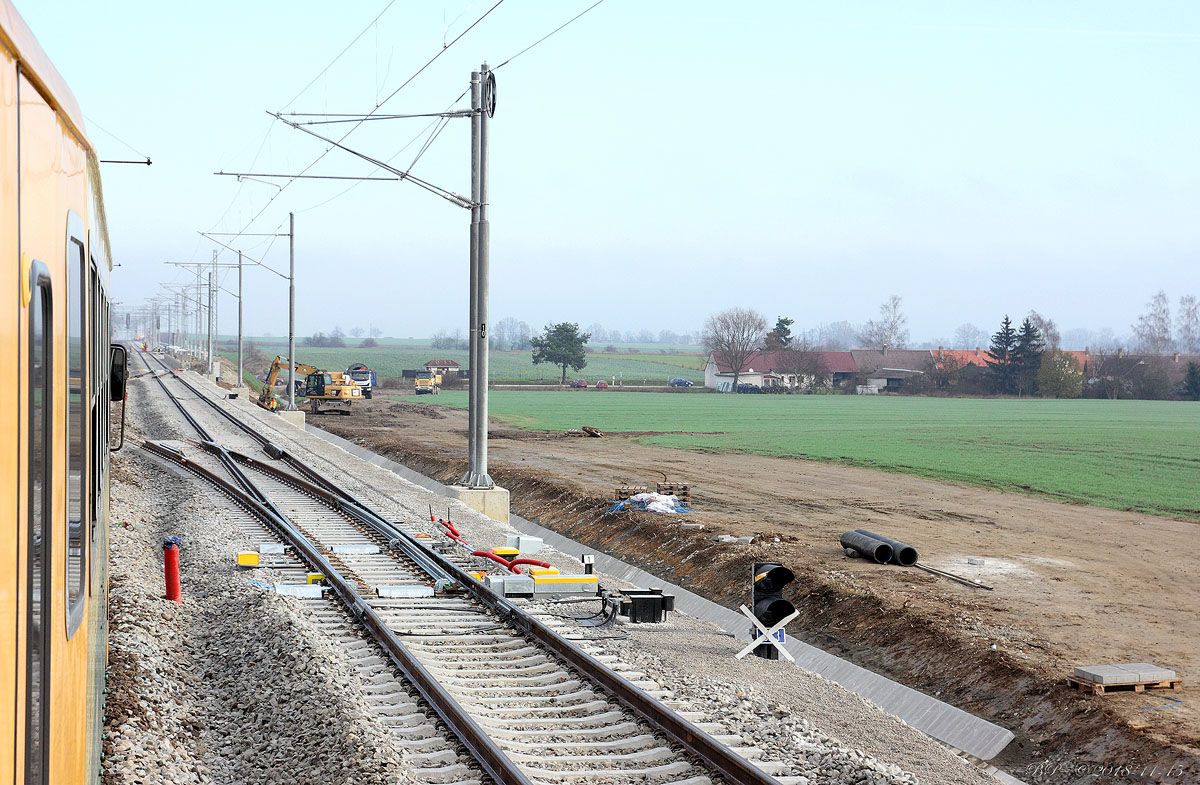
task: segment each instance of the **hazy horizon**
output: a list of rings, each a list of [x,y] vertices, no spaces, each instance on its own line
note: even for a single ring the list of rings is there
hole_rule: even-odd
[[[1184,2],[968,5],[939,3],[820,5],[608,2],[498,72],[498,107],[492,127],[492,315],[522,318],[534,327],[565,320],[655,331],[697,329],[707,314],[736,304],[794,318],[798,329],[840,320],[862,323],[893,293],[904,298],[911,342],[949,340],[964,321],[991,333],[1006,311],[1016,320],[1033,308],[1060,325],[1126,334],[1153,293],[1197,294],[1195,200],[1199,178],[1196,42],[1200,42],[1200,7]],[[373,322],[391,336],[466,328],[467,213],[406,183],[350,183],[306,180],[290,186],[254,221],[277,187],[211,175],[215,170],[297,173],[327,146],[266,116],[265,110],[350,112],[370,110],[491,5],[461,2],[391,7],[327,73],[300,92],[386,6],[382,0],[339,10],[317,2],[179,5],[17,1],[18,8],[76,94],[102,158],[135,155],[107,131],[155,159],[152,167],[106,165],[103,169],[119,300],[132,305],[188,275],[161,262],[209,259],[213,247],[197,230],[271,232],[286,229],[287,211],[297,212],[298,334]],[[499,64],[591,3],[505,3],[385,106],[386,112],[430,112],[449,107],[481,60]],[[467,189],[467,125],[456,119],[432,145],[414,173],[460,193]],[[264,270],[247,272],[247,331],[286,333],[286,284]],[[422,119],[370,122],[346,142],[376,157],[390,158],[426,126]],[[286,239],[244,238],[246,253],[286,269]],[[365,176],[373,166],[334,150],[312,173]],[[223,296],[220,331],[234,330],[235,302]],[[406,168],[421,140],[394,160]]]

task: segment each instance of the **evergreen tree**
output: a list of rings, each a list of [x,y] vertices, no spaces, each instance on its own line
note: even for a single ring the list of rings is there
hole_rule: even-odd
[[[1195,401],[1200,401],[1200,365],[1194,362],[1189,362],[1186,372],[1184,382],[1184,396]]]
[[[1036,393],[1037,379],[1045,346],[1041,331],[1028,316],[1023,322],[1017,334],[1017,341],[1009,362],[1014,368],[1013,377],[1018,394],[1031,395]]]
[[[545,363],[556,365],[561,368],[561,383],[566,385],[566,372],[569,367],[577,371],[585,367],[587,363],[585,347],[591,335],[580,331],[579,325],[575,323],[561,323],[547,326],[541,336],[532,337],[529,342],[533,350],[532,360],[535,365]]]
[[[791,325],[794,324],[794,320],[788,317],[780,316],[777,320],[775,327],[766,334],[763,347],[765,351],[775,351],[789,348],[792,342]]]
[[[994,391],[1003,394],[1010,394],[1016,392],[1015,373],[1015,367],[1013,363],[1014,354],[1017,346],[1017,332],[1013,328],[1010,318],[1006,315],[1003,320],[999,331],[992,336],[992,343],[987,353],[988,357],[985,361],[990,369]]]

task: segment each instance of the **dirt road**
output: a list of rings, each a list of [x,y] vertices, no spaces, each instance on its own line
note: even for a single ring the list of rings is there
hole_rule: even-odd
[[[746,600],[749,561],[770,557],[795,568],[805,637],[814,643],[1006,725],[1020,734],[1002,761],[1013,769],[1028,768],[1048,756],[1112,763],[1115,755],[1130,767],[1188,765],[1182,779],[1127,779],[1131,782],[1195,781],[1200,765],[1200,709],[1192,705],[1190,685],[1182,694],[1154,693],[1083,697],[1062,687],[1063,677],[1077,665],[1117,661],[1148,661],[1174,669],[1189,681],[1200,673],[1200,567],[1185,544],[1200,531],[1198,524],[1062,503],[882,472],[796,460],[680,451],[641,445],[629,437],[567,438],[492,425],[492,475],[513,492],[514,510],[729,604]],[[457,476],[465,465],[465,412],[372,400],[352,417],[320,418],[313,423],[442,478]],[[872,529],[916,545],[925,564],[981,580],[995,591],[970,588],[911,569],[879,566],[844,557],[836,537],[856,526]],[[676,520],[641,513],[601,517],[618,483],[652,485],[663,477],[692,483],[696,512],[686,519],[706,526],[703,531],[683,530]],[[754,546],[718,546],[711,538],[720,533],[755,535]]]

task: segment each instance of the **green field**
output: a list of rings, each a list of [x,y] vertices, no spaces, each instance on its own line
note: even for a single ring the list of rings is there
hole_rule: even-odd
[[[583,378],[592,383],[601,378],[611,382],[614,376],[628,384],[662,385],[673,377],[681,377],[702,383],[704,358],[698,354],[621,353],[590,353],[587,366],[581,372],[568,372],[568,379]],[[468,353],[463,350],[432,349],[408,346],[383,346],[369,349],[353,348],[318,348],[297,345],[297,361],[328,369],[344,369],[353,363],[362,362],[376,370],[380,377],[400,377],[403,370],[423,368],[426,362],[433,359],[453,359],[465,368],[468,364]],[[534,382],[558,383],[561,374],[557,366],[533,365],[529,350],[509,352],[490,352],[491,381],[495,383]],[[256,348],[272,357],[277,353],[286,355],[286,344],[255,342]],[[223,345],[222,354],[232,360],[237,356]],[[266,372],[265,363],[263,368],[246,367],[255,373]]]
[[[909,397],[839,396],[684,395],[667,393],[625,393],[591,390],[566,392],[494,391],[490,399],[491,416],[528,429],[563,430],[589,424],[610,432],[653,433],[639,438],[646,443],[697,450],[746,452],[774,456],[812,458],[1003,489],[1040,493],[1062,500],[1200,520],[1200,404],[1183,402],[1075,400],[950,399]],[[447,391],[435,398],[415,399],[427,404],[466,407],[465,392]]]

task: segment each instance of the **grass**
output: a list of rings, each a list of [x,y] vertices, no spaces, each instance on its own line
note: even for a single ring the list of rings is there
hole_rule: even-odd
[[[489,401],[492,416],[523,428],[558,431],[590,424],[607,431],[640,433],[639,441],[675,448],[816,459],[1008,490],[1037,493],[1065,501],[1200,520],[1200,404],[1182,402],[1074,400],[949,399],[852,396],[746,396],[590,391],[494,391]],[[465,408],[465,392],[448,391],[421,403]]]
[[[589,354],[587,366],[581,372],[568,372],[568,379],[583,378],[592,383],[602,378],[611,382],[614,376],[629,384],[666,384],[671,377],[683,377],[698,383],[703,381],[704,358],[698,354],[602,353]],[[431,349],[418,347],[384,346],[369,349],[353,348],[321,348],[297,346],[297,361],[328,369],[344,369],[353,363],[362,362],[376,370],[380,377],[400,377],[403,370],[423,368],[430,359],[452,359],[467,367],[469,354],[464,350]],[[530,382],[542,381],[553,384],[559,382],[560,372],[556,366],[533,365],[530,351],[504,352],[493,351],[490,356],[491,381],[495,383]],[[272,356],[276,353],[286,355],[286,344],[256,344],[256,348]],[[233,360],[237,354],[223,347],[222,354]],[[248,368],[256,373],[265,372],[265,363],[263,368]]]

